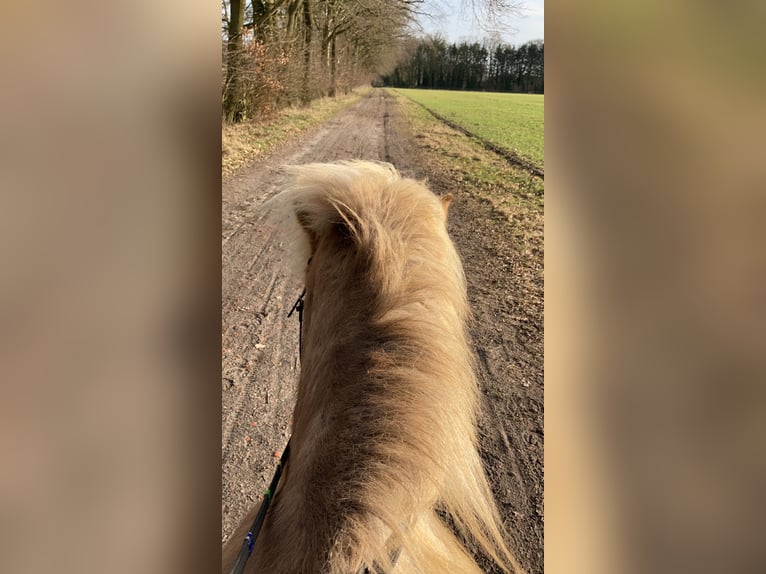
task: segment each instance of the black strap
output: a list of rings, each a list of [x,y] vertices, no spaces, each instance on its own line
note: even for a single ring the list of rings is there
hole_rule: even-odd
[[[304,299],[306,292],[305,287],[289,312],[287,316],[289,319],[296,310],[298,312],[299,326],[299,355],[302,359],[302,332],[304,304]]]

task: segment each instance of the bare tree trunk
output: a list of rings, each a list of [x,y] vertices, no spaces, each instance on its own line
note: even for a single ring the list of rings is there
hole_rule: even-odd
[[[330,28],[331,15],[330,8],[330,2],[325,2],[325,10],[322,31],[322,37],[321,54],[324,60],[324,65],[326,69],[329,69],[330,59],[330,55],[329,46],[331,33]]]
[[[326,66],[330,72],[330,84],[328,90],[328,95],[334,98],[336,90],[336,47],[335,45],[337,32],[336,28],[335,11],[336,9],[333,0],[327,0],[326,5],[326,13],[323,42],[324,54],[326,58]]]
[[[252,23],[253,27],[254,38],[259,41],[265,43],[267,42],[270,25],[268,18],[271,9],[268,0],[252,0],[252,5],[253,19]]]
[[[229,20],[228,32],[226,77],[223,107],[224,117],[228,122],[238,122],[243,118],[244,108],[241,96],[242,88],[241,68],[242,52],[242,29],[245,7],[245,0],[231,0],[230,4],[231,12]]]
[[[286,36],[289,42],[293,37],[293,33],[295,29],[296,15],[298,8],[298,3],[294,1],[288,4],[287,11],[287,21]]]
[[[304,35],[304,49],[302,98],[303,104],[307,104],[311,101],[310,82],[311,50],[312,28],[310,0],[303,0],[303,13]]]
[[[335,36],[332,37],[330,48],[330,81],[329,96],[333,98],[336,94],[336,79],[337,65],[336,44],[336,40]]]

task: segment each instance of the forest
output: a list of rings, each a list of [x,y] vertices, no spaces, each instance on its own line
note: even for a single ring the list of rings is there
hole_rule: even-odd
[[[528,42],[518,47],[505,44],[490,46],[478,43],[447,44],[443,38],[421,39],[394,71],[382,78],[383,85],[408,88],[426,88],[456,90],[479,90],[530,93],[544,93],[544,45],[543,40]]]

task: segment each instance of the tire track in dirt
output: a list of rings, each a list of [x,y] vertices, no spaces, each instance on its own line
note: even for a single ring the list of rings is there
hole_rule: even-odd
[[[542,344],[542,284],[531,283],[510,240],[509,221],[488,202],[469,193],[429,167],[415,148],[407,123],[389,93],[374,89],[369,95],[313,132],[264,160],[244,169],[223,184],[223,356],[222,537],[226,538],[266,486],[275,467],[271,454],[286,444],[298,370],[298,320],[285,317],[303,287],[287,275],[283,238],[266,223],[269,214],[262,204],[279,191],[287,180],[282,165],[357,158],[392,162],[404,176],[427,179],[435,193],[453,193],[455,200],[450,211],[450,232],[463,259],[474,317],[471,332],[478,358],[477,367],[486,405],[479,421],[481,452],[500,511],[522,564],[530,574],[543,572],[542,533],[542,397],[543,393]]]

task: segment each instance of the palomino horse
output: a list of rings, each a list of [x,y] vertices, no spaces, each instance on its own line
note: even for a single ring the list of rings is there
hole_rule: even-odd
[[[303,266],[306,290],[301,370],[294,413],[290,458],[245,572],[272,574],[434,573],[481,573],[472,555],[480,551],[506,572],[522,572],[503,539],[502,529],[477,449],[476,417],[479,395],[466,328],[469,310],[461,261],[447,233],[446,218],[451,196],[438,198],[421,183],[400,177],[391,165],[356,161],[296,167],[294,185],[278,197],[297,223],[306,249],[296,254]],[[224,572],[228,572],[257,509],[253,509],[230,539],[224,553]]]

